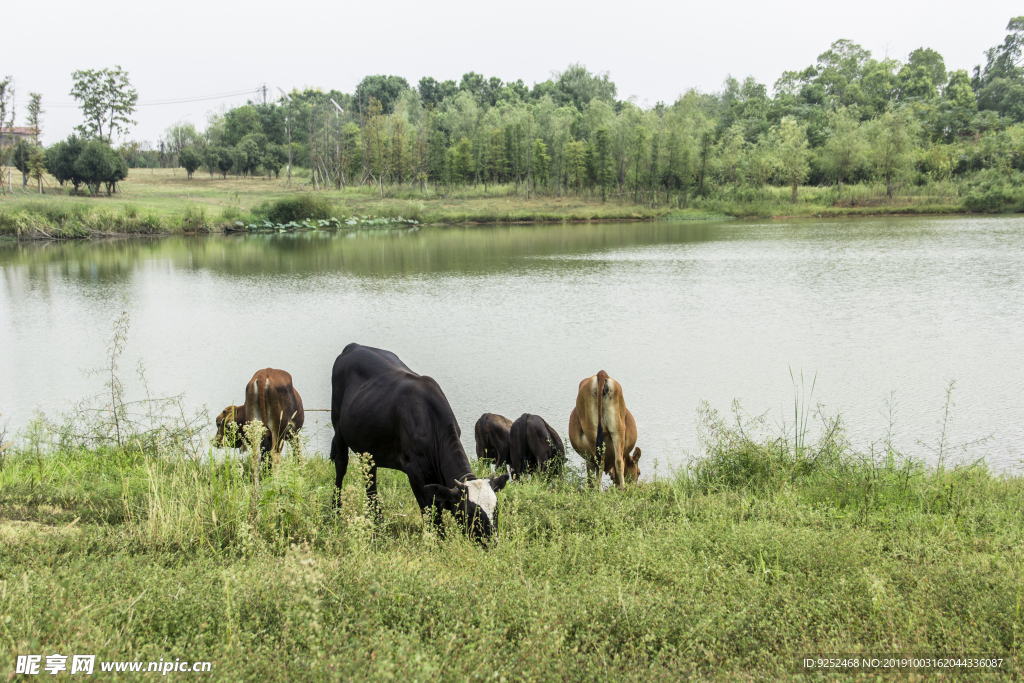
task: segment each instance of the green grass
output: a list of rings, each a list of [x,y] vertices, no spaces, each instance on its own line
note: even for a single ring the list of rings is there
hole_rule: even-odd
[[[971,179],[898,185],[892,198],[887,197],[884,183],[845,185],[841,193],[835,187],[800,187],[796,204],[791,202],[789,187],[709,187],[707,197],[691,199],[686,209],[680,208],[679,196],[666,204],[663,195],[655,207],[642,206],[612,194],[604,204],[594,192],[561,196],[546,193],[526,199],[523,188],[509,185],[450,188],[395,186],[386,189],[382,200],[377,188],[369,186],[315,192],[299,172],[289,185],[284,179],[212,177],[198,172],[190,181],[181,169],[133,169],[113,197],[70,196],[49,178],[50,193],[42,196],[17,191],[16,197],[0,196],[0,238],[37,239],[72,238],[102,235],[202,232],[269,220],[274,223],[334,217],[342,221],[353,216],[401,217],[428,224],[493,223],[678,219],[703,219],[727,216],[742,217],[839,216],[891,214],[930,214],[1020,211],[1024,191],[1018,192],[1015,178],[1007,179],[984,172]]]
[[[80,447],[40,420],[0,461],[0,641],[7,668],[19,653],[96,653],[99,660],[211,659],[214,670],[202,680],[715,680],[804,679],[796,659],[812,654],[986,654],[1005,658],[1003,677],[1015,672],[1024,634],[1024,477],[992,474],[982,463],[934,469],[887,449],[875,455],[851,451],[836,420],[826,423],[816,441],[792,432],[766,436],[740,418],[733,423],[706,407],[702,409],[704,456],[689,469],[659,475],[623,491],[592,492],[575,469],[553,482],[537,478],[509,485],[499,496],[499,542],[486,552],[450,526],[442,537],[423,523],[403,474],[381,470],[382,524],[371,528],[357,474],[350,474],[339,515],[332,506],[333,466],[321,458],[286,454],[277,470],[253,478],[250,456],[233,454],[219,462],[171,450],[160,455],[130,447]]]

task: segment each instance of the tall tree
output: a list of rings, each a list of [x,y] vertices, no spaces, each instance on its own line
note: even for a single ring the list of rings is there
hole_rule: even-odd
[[[838,190],[842,190],[843,180],[856,168],[863,163],[866,150],[866,143],[857,116],[846,107],[831,111],[828,116],[829,136],[822,151],[822,158],[825,168],[838,180]]]
[[[202,162],[199,154],[192,147],[187,147],[180,151],[178,159],[181,166],[186,170],[188,179],[192,179],[194,172],[201,166]]]
[[[544,142],[541,138],[536,138],[533,143],[532,156],[532,173],[534,180],[534,187],[535,193],[537,184],[542,187],[547,185],[549,177],[550,157],[547,152],[547,148]]]
[[[383,114],[391,114],[394,110],[394,106],[402,92],[410,87],[408,83],[403,77],[387,75],[374,75],[365,77],[356,87],[354,97],[359,111],[366,114],[373,98],[379,102]]]
[[[0,129],[13,126],[15,119],[14,97],[15,93],[12,76],[8,76],[0,80]],[[0,166],[6,163],[7,157],[10,149],[14,143],[14,135],[6,136],[0,135]],[[0,187],[6,194],[6,187],[0,178]]]
[[[30,100],[27,107],[28,113],[28,123],[33,132],[34,143],[39,146],[39,137],[41,130],[41,116],[46,112],[42,108],[41,102],[42,98],[42,94],[30,92]]]
[[[872,160],[879,175],[885,178],[887,190],[887,197],[891,198],[893,191],[893,178],[899,173],[908,169],[913,162],[913,122],[905,109],[895,110],[891,108],[874,120],[869,128]]]
[[[799,184],[805,180],[810,170],[809,163],[808,141],[805,126],[800,124],[794,117],[784,117],[776,130],[776,152],[780,171],[792,189],[791,202],[796,203]]]
[[[587,70],[586,66],[580,63],[568,65],[566,70],[555,74],[554,89],[558,96],[556,101],[562,104],[571,104],[578,110],[582,112],[592,99],[596,98],[613,103],[617,90],[615,83],[611,81],[608,72],[592,73]]]
[[[105,126],[107,143],[111,142],[115,130],[120,134],[128,131],[128,126],[137,123],[129,117],[134,113],[138,98],[137,93],[130,83],[127,72],[117,65],[112,69],[76,71],[72,73],[74,84],[70,96],[79,101],[86,121],[75,129],[85,136],[103,140]]]
[[[596,131],[594,142],[593,160],[594,164],[594,181],[601,189],[602,202],[606,201],[606,190],[614,181],[613,157],[610,137],[607,129],[602,128]]]
[[[568,186],[578,191],[582,188],[586,170],[585,146],[583,142],[572,140],[567,144],[565,154],[565,169]]]
[[[43,177],[46,170],[44,151],[37,145],[31,148],[28,166],[30,177],[36,180],[38,193],[43,194],[42,185]]]

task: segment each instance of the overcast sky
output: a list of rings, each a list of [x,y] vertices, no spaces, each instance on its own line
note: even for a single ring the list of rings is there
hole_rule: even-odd
[[[70,95],[72,70],[123,66],[139,94],[140,105],[129,138],[155,142],[167,126],[182,119],[203,128],[209,111],[245,103],[263,83],[273,90],[313,86],[350,92],[366,74],[403,75],[413,86],[422,76],[457,80],[467,71],[533,84],[577,61],[594,71],[609,71],[621,98],[635,95],[640,104],[669,103],[691,86],[706,91],[718,90],[727,73],[741,79],[749,74],[770,87],[783,71],[808,67],[836,38],[852,39],[880,58],[886,55],[902,59],[916,47],[930,47],[943,55],[948,69],[970,69],[983,60],[983,51],[1002,41],[1009,18],[1024,13],[1024,5],[1006,0],[908,2],[900,0],[861,0],[857,2],[790,1],[560,2],[556,1],[330,2],[208,1],[76,3],[54,0],[47,3],[13,3],[4,10],[3,60],[0,75],[12,75],[16,81],[19,125],[23,125],[29,91],[43,93],[45,144],[66,137],[82,119]],[[145,104],[241,93],[245,94],[174,104]]]

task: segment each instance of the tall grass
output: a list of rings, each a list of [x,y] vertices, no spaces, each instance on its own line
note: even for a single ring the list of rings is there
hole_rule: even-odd
[[[364,494],[366,464],[355,457],[336,513],[332,463],[296,444],[274,468],[261,468],[252,452],[207,450],[199,459],[183,448],[154,452],[132,439],[96,447],[62,447],[58,428],[39,417],[7,452],[0,471],[0,637],[8,662],[23,653],[90,652],[102,659],[210,659],[217,680],[677,680],[684,678],[735,680],[803,678],[797,659],[818,653],[971,653],[1005,657],[1004,676],[1016,670],[1024,625],[1019,607],[1024,581],[1024,478],[991,473],[981,462],[930,468],[893,450],[857,452],[850,448],[837,418],[819,420],[816,437],[798,402],[797,423],[775,430],[736,407],[729,418],[702,407],[703,455],[691,466],[618,491],[591,491],[577,462],[560,478],[531,478],[509,485],[499,496],[496,544],[486,551],[468,540],[447,517],[443,534],[423,520],[403,474],[380,469],[381,520],[373,525]]]

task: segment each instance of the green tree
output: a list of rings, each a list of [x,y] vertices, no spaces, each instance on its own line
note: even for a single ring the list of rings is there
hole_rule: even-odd
[[[72,134],[66,140],[53,144],[46,150],[45,161],[46,169],[62,187],[67,182],[71,183],[76,193],[83,182],[82,178],[75,170],[75,164],[85,145],[85,141]]]
[[[393,113],[395,104],[403,92],[409,88],[408,82],[403,77],[388,75],[374,75],[365,77],[356,87],[354,94],[354,98],[359,111],[364,113],[368,112],[371,100],[376,99],[380,104],[382,113],[386,115]]]
[[[428,157],[427,164],[429,177],[434,183],[436,192],[438,184],[448,185],[450,177],[450,166],[448,162],[447,147],[447,140],[444,132],[435,126],[431,127],[428,139]]]
[[[914,124],[905,109],[890,109],[872,122],[868,129],[868,135],[872,162],[878,174],[886,179],[887,197],[891,198],[893,190],[893,178],[910,167],[914,160],[914,142],[913,138]]]
[[[199,154],[191,147],[187,147],[182,149],[178,156],[178,162],[186,170],[188,179],[192,179],[194,172],[203,164]]]
[[[584,142],[573,140],[566,145],[565,160],[566,173],[568,186],[578,191],[582,189],[586,173],[586,156]]]
[[[604,72],[595,74],[588,71],[584,64],[576,63],[568,66],[566,70],[555,74],[554,89],[557,96],[555,101],[559,104],[571,104],[578,110],[582,112],[589,103],[595,98],[609,102],[614,102],[617,91],[615,83],[611,81],[608,73]]]
[[[697,194],[704,197],[705,184],[705,180],[714,149],[714,139],[713,132],[710,128],[706,128],[700,135],[698,149],[699,169],[698,173],[699,177]]]
[[[7,76],[0,80],[0,128],[13,127],[15,119],[14,98],[15,94],[12,77]],[[0,166],[6,164],[10,148],[14,142],[13,136],[6,137],[0,134]],[[6,194],[6,186],[0,180],[0,187]]]
[[[248,135],[238,143],[232,152],[233,166],[236,173],[245,176],[251,176],[262,164],[262,156],[259,145],[254,135]]]
[[[867,147],[858,118],[852,111],[844,107],[833,110],[828,115],[829,136],[822,150],[822,160],[824,168],[838,181],[838,189],[842,191],[843,179],[864,162]]]
[[[36,180],[37,184],[38,193],[42,195],[42,181],[46,170],[45,161],[45,156],[43,150],[35,144],[31,149],[29,161],[29,174],[32,179]]]
[[[971,84],[970,77],[965,70],[951,71],[948,84],[944,88],[944,97],[952,104],[972,113],[977,111],[977,102]]]
[[[808,143],[805,126],[800,124],[794,117],[784,117],[776,129],[776,154],[780,172],[792,189],[791,202],[796,203],[799,184],[805,180],[810,170],[809,161]]]
[[[601,188],[602,202],[605,202],[607,189],[615,180],[610,136],[607,129],[601,128],[595,132],[593,155],[594,173],[594,183]]]
[[[202,148],[202,163],[212,178],[215,173],[220,171],[219,164],[221,156],[226,151],[222,147],[210,144]]]
[[[742,127],[734,123],[723,135],[720,146],[719,159],[729,182],[738,187],[740,180],[739,170],[746,157],[747,145]]]
[[[75,162],[74,168],[76,173],[89,188],[93,195],[99,195],[100,185],[106,185],[107,195],[110,195],[115,184],[127,176],[127,165],[122,158],[106,143],[97,139],[87,143]]]
[[[234,168],[235,159],[230,150],[223,147],[214,147],[217,151],[217,169],[222,173],[222,178],[226,179],[227,174]]]
[[[534,183],[534,192],[538,185],[542,187],[546,186],[549,179],[551,158],[547,151],[547,146],[541,138],[536,138],[533,143],[532,156],[532,172]]]
[[[418,84],[418,90],[424,107],[432,106],[436,109],[446,98],[453,96],[458,92],[458,87],[456,83],[451,80],[440,82],[430,77],[423,77]]]
[[[14,145],[11,156],[14,167],[22,174],[22,187],[24,188],[27,184],[27,180],[29,172],[29,163],[31,156],[31,152],[35,145],[21,137]]]
[[[350,122],[342,129],[342,137],[341,152],[342,156],[341,163],[344,174],[342,183],[354,183],[362,179],[363,160],[362,149],[361,131],[358,125]]]
[[[748,179],[756,187],[760,188],[770,181],[778,169],[778,162],[775,154],[774,139],[771,135],[762,135],[752,147],[748,155],[747,166]]]
[[[266,151],[263,157],[263,168],[267,173],[269,178],[272,172],[276,178],[279,178],[280,169],[287,163],[287,153],[285,147],[281,145],[272,143],[267,145]]]
[[[30,100],[27,107],[28,113],[27,121],[29,126],[32,130],[34,143],[37,147],[39,144],[39,135],[41,132],[41,126],[42,116],[45,112],[41,106],[42,95],[38,93],[30,92]]]
[[[1003,43],[986,51],[986,65],[975,67],[974,88],[979,91],[996,79],[1005,79],[1011,81],[1019,81],[1024,73],[1024,16],[1011,18],[1006,27],[1010,33],[1006,35]]]
[[[120,134],[126,132],[128,126],[137,123],[129,117],[134,113],[138,97],[137,93],[130,83],[127,72],[118,65],[113,69],[76,71],[72,73],[73,87],[70,93],[72,98],[79,100],[85,122],[76,128],[84,137],[104,140],[104,128],[106,128],[106,141],[111,142],[115,130]]]
[[[223,144],[228,147],[234,147],[246,136],[263,132],[262,123],[259,113],[252,105],[247,105],[230,110],[224,115]]]
[[[500,128],[494,127],[491,132],[490,145],[490,152],[488,158],[488,170],[491,181],[495,183],[499,182],[505,169],[506,163],[504,156],[504,136],[503,132]]]
[[[648,153],[648,133],[646,129],[643,125],[639,125],[634,128],[634,133],[632,137],[631,154],[633,158],[632,170],[633,190],[633,201],[638,202],[640,188],[643,182],[642,175],[642,170],[644,166],[644,161],[647,157]]]
[[[456,183],[463,183],[469,180],[474,170],[474,160],[472,152],[472,143],[468,138],[464,137],[450,149],[451,160],[450,164],[451,170],[452,181]]]
[[[899,72],[900,86],[900,98],[919,97],[926,99],[937,97],[949,78],[945,66],[944,60],[939,53],[929,48],[922,47],[911,52],[906,63]]]

